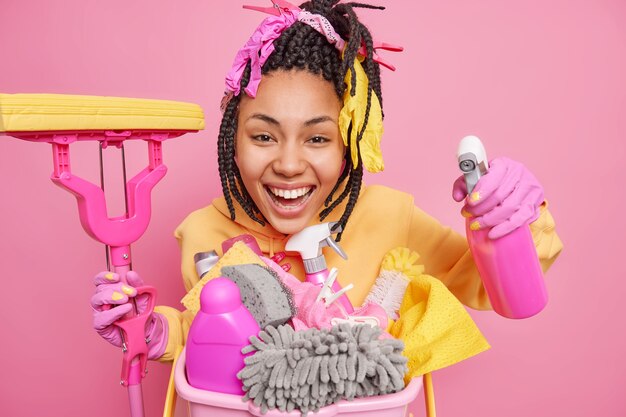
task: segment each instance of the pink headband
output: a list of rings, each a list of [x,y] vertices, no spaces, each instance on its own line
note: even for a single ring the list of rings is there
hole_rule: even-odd
[[[261,79],[261,69],[268,57],[274,50],[273,41],[279,37],[283,31],[298,21],[308,25],[326,37],[330,44],[334,44],[337,49],[342,51],[346,42],[337,34],[328,20],[323,16],[305,11],[292,4],[288,7],[280,8],[257,8],[253,6],[244,6],[244,8],[273,12],[277,11],[278,15],[268,17],[262,21],[244,46],[240,49],[226,78],[226,90],[237,96],[240,92],[240,86],[242,75],[248,61],[251,61],[251,69],[250,80],[244,91],[251,97],[255,97],[257,89]]]
[[[226,78],[226,89],[225,96],[222,102],[222,112],[231,96],[240,94],[242,75],[248,61],[251,61],[251,69],[250,80],[245,90],[248,96],[255,97],[261,78],[261,68],[274,50],[273,41],[279,37],[283,31],[298,21],[308,25],[324,36],[338,51],[343,52],[346,42],[334,29],[330,23],[324,16],[308,12],[284,0],[272,0],[273,7],[263,7],[244,5],[243,8],[267,13],[272,15],[261,22],[244,46],[240,49]],[[393,51],[402,51],[403,47],[382,43],[374,43],[374,49],[383,49]],[[394,71],[394,66],[386,62],[374,52],[374,60]],[[360,55],[366,56],[365,45],[358,50]]]

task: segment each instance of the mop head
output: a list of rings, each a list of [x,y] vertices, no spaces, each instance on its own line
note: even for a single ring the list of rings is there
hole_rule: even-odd
[[[327,329],[312,328],[298,332],[286,324],[277,328],[269,326],[257,336],[250,337],[251,344],[243,349],[243,353],[256,352],[244,360],[246,366],[236,375],[242,382],[245,393],[244,400],[251,400],[265,413],[270,409],[278,408],[281,412],[289,412],[298,408],[304,417],[309,412],[316,412],[321,408],[343,399],[350,400],[355,398],[394,393],[404,389],[404,375],[407,370],[407,359],[402,354],[404,343],[394,338],[379,339],[382,329],[365,324],[353,326],[345,323]]]
[[[58,131],[105,130],[129,130],[133,129],[152,130],[200,130],[204,128],[204,118],[202,108],[196,104],[165,100],[57,94],[0,94],[0,132]]]
[[[291,292],[282,282],[275,272],[266,267],[255,264],[242,264],[244,265],[227,266],[221,267],[221,274],[235,283],[239,287],[242,301],[262,329],[268,326],[278,326],[287,322],[296,314],[296,310]]]

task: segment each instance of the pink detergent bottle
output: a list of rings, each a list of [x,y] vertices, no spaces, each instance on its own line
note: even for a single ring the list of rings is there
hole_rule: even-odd
[[[244,366],[244,355],[240,350],[249,343],[249,336],[258,334],[260,330],[256,321],[250,312],[243,304],[238,286],[232,281],[226,278],[218,277],[208,282],[203,288],[200,295],[201,309],[197,314],[190,328],[186,346],[186,365],[187,377],[190,385],[196,388],[211,391],[239,395],[243,395],[242,384],[236,375]]]
[[[488,236],[489,228],[475,231],[470,229],[471,220],[469,218],[466,222],[466,230],[469,247],[492,306],[497,313],[507,318],[518,319],[530,317],[540,312],[547,304],[548,296],[542,272],[529,226],[525,225],[498,239],[490,239]],[[461,140],[457,154],[460,167],[464,174],[469,195],[481,176],[486,174],[489,168],[486,153],[480,139],[475,136],[467,136]]]

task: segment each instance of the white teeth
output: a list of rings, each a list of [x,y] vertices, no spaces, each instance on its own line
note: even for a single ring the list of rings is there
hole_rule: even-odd
[[[287,199],[295,199],[302,196],[306,194],[310,191],[312,187],[304,187],[296,189],[286,190],[278,188],[272,187],[267,188],[275,195]]]

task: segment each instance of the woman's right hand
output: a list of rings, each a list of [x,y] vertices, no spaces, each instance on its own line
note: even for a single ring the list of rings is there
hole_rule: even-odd
[[[148,306],[148,294],[137,295],[136,287],[144,286],[143,281],[135,271],[129,271],[126,275],[127,284],[122,283],[118,274],[111,272],[105,271],[96,275],[94,279],[96,290],[90,301],[93,311],[93,327],[99,335],[114,346],[121,347],[122,341],[121,330],[114,323],[133,310],[133,298],[137,309],[137,313],[143,312]],[[148,358],[153,359],[158,358],[163,352],[166,342],[166,334],[167,321],[159,314],[153,312],[146,323],[145,335],[149,348]]]

